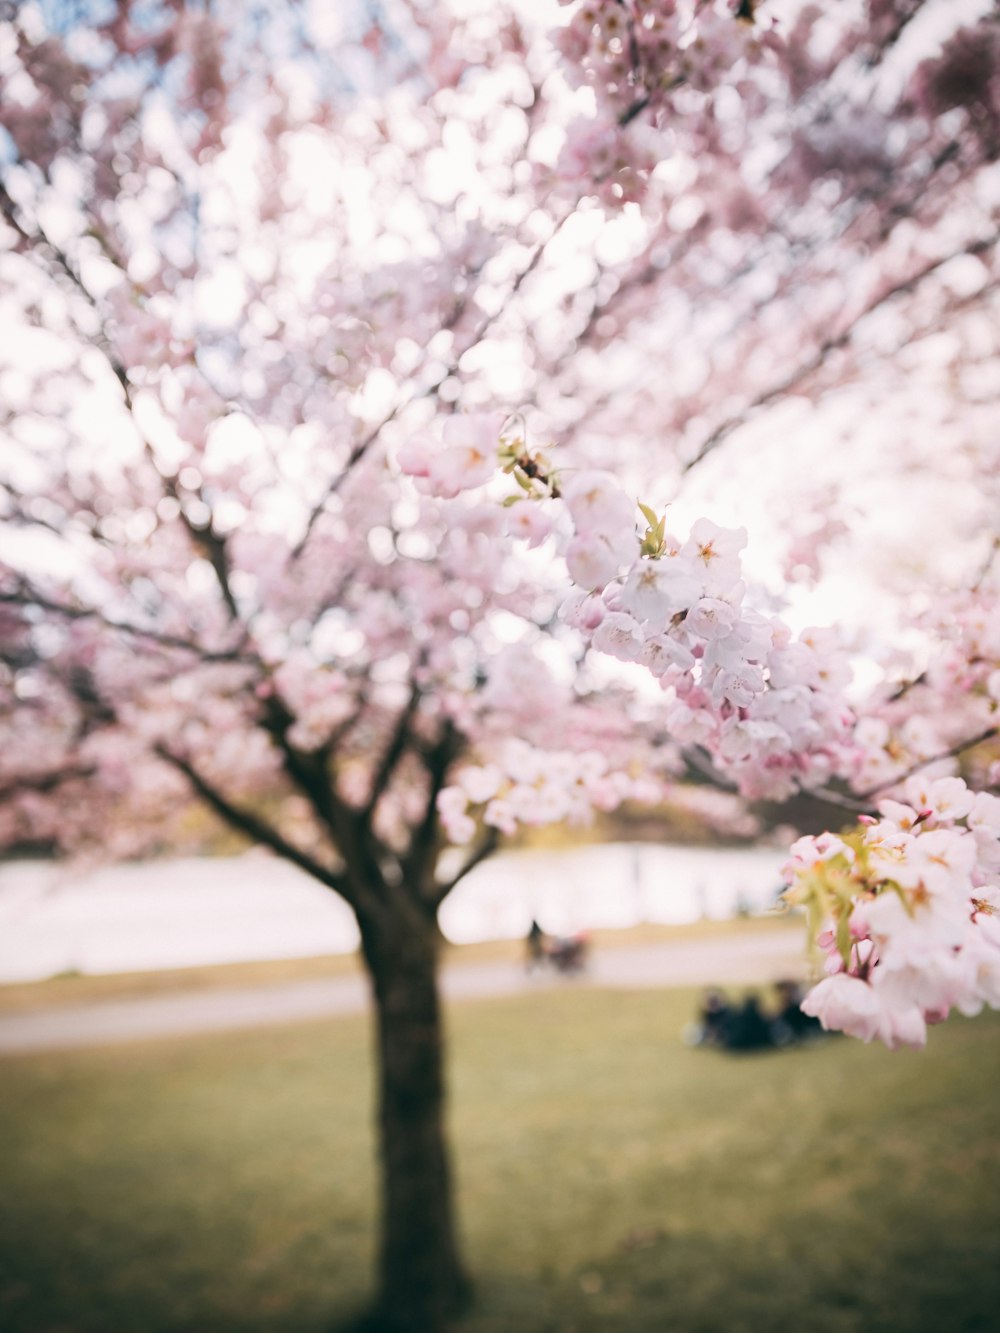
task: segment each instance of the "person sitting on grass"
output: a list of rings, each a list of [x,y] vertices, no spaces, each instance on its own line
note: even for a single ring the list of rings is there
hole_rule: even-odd
[[[808,1040],[821,1034],[823,1030],[818,1019],[803,1012],[800,1006],[803,996],[803,987],[795,980],[783,980],[776,983],[775,987],[778,1003],[778,1011],[773,1021],[777,1044],[788,1044],[799,1041]]]
[[[713,987],[705,993],[697,1022],[686,1027],[683,1037],[686,1044],[694,1046],[707,1046],[724,1047],[733,1011],[723,991]]]
[[[725,1033],[724,1049],[731,1051],[746,1051],[767,1048],[775,1045],[771,1023],[761,1009],[759,997],[754,993],[749,993],[746,997],[741,1007],[733,1012]]]

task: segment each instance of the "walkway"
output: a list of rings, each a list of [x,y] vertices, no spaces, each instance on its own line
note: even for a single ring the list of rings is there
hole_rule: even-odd
[[[122,1000],[94,1002],[0,1017],[0,1055],[67,1049],[275,1025],[363,1011],[368,1007],[368,988],[363,975],[185,992]],[[508,961],[444,966],[441,987],[448,1002],[498,996],[567,984],[611,988],[636,988],[723,984],[761,984],[785,976],[803,974],[803,940],[799,933],[783,928],[730,938],[718,937],[594,951],[585,973],[568,979],[549,970],[528,975],[521,965]]]

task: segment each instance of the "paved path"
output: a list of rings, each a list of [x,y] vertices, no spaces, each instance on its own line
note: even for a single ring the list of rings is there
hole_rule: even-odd
[[[0,1017],[0,1056],[48,1050],[66,1049],[265,1026],[362,1011],[369,1005],[367,982],[361,975],[199,991],[188,991],[123,1000],[93,1002]],[[593,953],[583,974],[568,979],[549,970],[528,975],[520,964],[509,961],[446,965],[442,975],[442,989],[448,1001],[504,995],[560,985],[637,988],[685,985],[758,984],[803,972],[803,940],[797,932],[783,928],[744,935],[605,949]]]

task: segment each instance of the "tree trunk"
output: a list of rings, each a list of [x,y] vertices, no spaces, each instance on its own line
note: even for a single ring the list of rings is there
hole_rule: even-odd
[[[370,1327],[383,1333],[439,1333],[468,1297],[468,1284],[459,1258],[444,1120],[443,1036],[437,980],[439,934],[434,914],[412,901],[396,901],[385,918],[360,921],[363,950],[372,981],[378,1034],[378,1099],[381,1200],[377,1304]]]

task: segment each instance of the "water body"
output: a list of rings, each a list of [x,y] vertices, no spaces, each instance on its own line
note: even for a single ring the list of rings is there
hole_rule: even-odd
[[[0,982],[36,979],[71,971],[94,974],[349,952],[358,946],[357,928],[347,906],[296,869],[257,849],[232,859],[191,858],[107,867],[89,872],[47,863],[15,863],[0,867]],[[457,943],[524,936],[533,916],[551,933],[652,922],[677,923],[730,916],[741,907],[759,911],[774,902],[784,852],[762,848],[734,849],[681,848],[649,844],[603,844],[567,850],[507,852],[481,865],[458,887],[441,909],[444,934]]]

